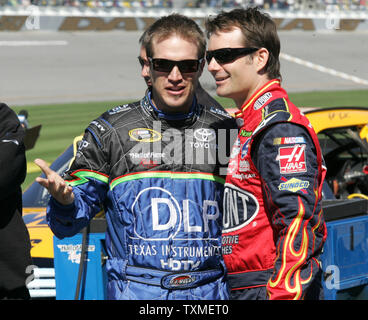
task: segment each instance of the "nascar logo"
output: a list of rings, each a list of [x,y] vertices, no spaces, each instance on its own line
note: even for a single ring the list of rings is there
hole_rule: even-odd
[[[280,137],[278,138],[274,138],[273,143],[274,145],[291,144],[305,144],[306,142],[304,138],[305,137]]]

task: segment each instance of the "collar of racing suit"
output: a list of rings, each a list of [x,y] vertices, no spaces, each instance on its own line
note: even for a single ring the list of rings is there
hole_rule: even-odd
[[[144,110],[149,113],[155,118],[159,120],[166,120],[171,122],[175,122],[177,121],[183,124],[182,121],[186,124],[193,123],[199,116],[201,111],[201,107],[197,102],[195,95],[189,113],[166,113],[156,107],[153,103],[151,97],[153,92],[147,88],[145,96],[141,101],[141,105]]]
[[[242,127],[244,123],[244,119],[248,116],[252,114],[252,109],[257,110],[261,108],[267,102],[269,102],[277,97],[283,97],[288,96],[286,92],[280,85],[280,79],[271,79],[264,84],[249,98],[246,101],[241,107],[241,108],[234,113],[234,116],[236,120],[238,127]],[[258,100],[260,98],[259,106],[255,106],[255,104]]]

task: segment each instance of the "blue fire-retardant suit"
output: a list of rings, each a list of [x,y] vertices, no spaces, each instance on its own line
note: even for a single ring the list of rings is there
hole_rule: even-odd
[[[106,243],[108,255],[107,267],[109,299],[181,299],[228,299],[228,289],[226,281],[226,273],[221,253],[222,208],[223,188],[227,162],[224,157],[232,143],[224,140],[230,138],[229,131],[235,130],[234,141],[237,131],[234,119],[219,107],[203,106],[194,101],[189,114],[167,115],[156,109],[151,102],[149,91],[141,101],[116,107],[106,112],[88,126],[73,163],[63,178],[73,187],[75,202],[68,206],[62,206],[52,197],[47,210],[48,223],[55,235],[60,238],[74,235],[90,221],[103,205],[107,222]]]

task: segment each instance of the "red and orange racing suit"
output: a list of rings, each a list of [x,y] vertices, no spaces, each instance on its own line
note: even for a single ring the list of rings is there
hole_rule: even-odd
[[[318,285],[321,275],[321,270],[318,258],[327,235],[322,209],[322,186],[326,172],[317,136],[307,118],[289,100],[285,90],[281,88],[279,80],[272,80],[267,83],[248,100],[236,115],[240,130],[231,154],[225,187],[222,249],[229,276],[229,284],[232,291],[231,299],[297,299],[310,298],[319,294]]]

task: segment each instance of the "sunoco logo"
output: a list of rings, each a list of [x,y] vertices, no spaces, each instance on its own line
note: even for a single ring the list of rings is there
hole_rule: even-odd
[[[309,182],[307,181],[302,180],[295,178],[291,178],[293,179],[290,179],[285,182],[281,183],[278,187],[279,190],[282,191],[286,190],[292,192],[296,192],[298,191],[307,189],[309,186]]]
[[[189,275],[185,275],[183,276],[178,276],[170,280],[170,285],[175,286],[184,286],[194,282],[195,280],[195,278],[193,276]]]
[[[259,209],[259,204],[256,198],[251,194],[230,184],[225,184],[224,198],[223,202],[224,206],[223,223],[223,233],[233,232],[242,228],[247,225],[257,216]]]

